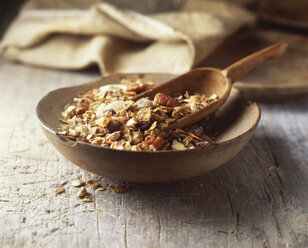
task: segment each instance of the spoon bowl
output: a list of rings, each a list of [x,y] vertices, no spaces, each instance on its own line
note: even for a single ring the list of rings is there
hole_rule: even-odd
[[[161,92],[172,96],[179,93],[184,93],[187,91],[191,94],[202,94],[208,97],[214,94],[217,94],[218,99],[210,103],[201,109],[174,122],[167,127],[167,130],[178,128],[182,128],[193,124],[203,119],[208,115],[214,112],[224,104],[229,96],[231,89],[233,83],[246,74],[258,65],[269,59],[276,58],[282,55],[286,49],[288,44],[284,41],[282,41],[273,45],[252,54],[236,62],[225,69],[224,70],[216,68],[197,68],[170,80],[162,84],[155,88],[135,96],[133,100],[137,100],[143,97],[148,97],[153,98],[157,93]]]

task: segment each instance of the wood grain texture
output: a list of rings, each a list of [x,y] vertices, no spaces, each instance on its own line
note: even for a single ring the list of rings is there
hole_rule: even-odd
[[[59,87],[78,84],[98,78],[98,74],[90,72],[77,72],[49,70],[12,64],[0,59],[0,77],[1,81],[0,102],[2,116],[0,123],[0,247],[304,247],[308,247],[308,159],[307,99],[285,103],[262,105],[263,117],[255,135],[251,141],[236,158],[222,167],[200,177],[172,184],[133,184],[127,193],[119,194],[112,193],[108,190],[100,192],[91,191],[94,203],[84,203],[76,197],[77,189],[68,185],[71,180],[77,178],[88,179],[93,178],[99,180],[104,187],[112,181],[91,174],[78,168],[64,159],[47,141],[39,127],[35,114],[35,105],[42,96],[49,91]],[[62,185],[67,192],[56,196],[53,189]]]

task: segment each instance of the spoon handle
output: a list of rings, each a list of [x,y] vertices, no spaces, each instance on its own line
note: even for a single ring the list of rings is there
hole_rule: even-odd
[[[273,45],[254,53],[236,62],[225,69],[224,68],[223,72],[226,76],[226,77],[230,78],[231,83],[233,83],[250,71],[258,65],[267,60],[272,58],[276,58],[282,55],[286,49],[288,45],[288,43],[284,41],[282,41]]]

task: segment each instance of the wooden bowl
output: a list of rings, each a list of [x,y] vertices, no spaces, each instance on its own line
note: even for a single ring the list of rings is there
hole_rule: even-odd
[[[202,175],[208,171],[218,167],[230,160],[241,150],[251,137],[260,119],[260,110],[256,103],[250,105],[241,98],[238,90],[232,89],[231,95],[226,104],[217,112],[216,125],[220,128],[221,132],[217,139],[217,144],[209,147],[183,151],[168,151],[148,152],[117,150],[100,147],[84,143],[77,143],[62,136],[55,133],[60,123],[58,120],[64,107],[67,103],[72,101],[77,92],[84,92],[96,87],[107,84],[118,83],[124,77],[131,79],[141,78],[159,83],[166,81],[175,76],[171,74],[117,74],[99,79],[99,80],[78,86],[58,89],[49,93],[41,99],[37,106],[37,115],[43,130],[49,140],[62,155],[80,167],[96,174],[109,178],[125,181],[143,183],[164,182],[168,182],[180,180]]]

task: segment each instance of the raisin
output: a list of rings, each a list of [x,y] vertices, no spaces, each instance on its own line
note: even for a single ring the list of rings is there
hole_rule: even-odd
[[[195,142],[195,146],[200,147],[206,147],[210,145],[210,142],[203,140],[205,141],[201,141]]]
[[[192,133],[199,137],[202,137],[204,133],[204,130],[202,126],[200,126],[194,125],[193,127],[192,125],[191,131]]]
[[[110,133],[112,133],[120,130],[122,125],[122,123],[120,121],[116,120],[110,120],[107,126],[108,129]]]
[[[147,121],[147,122],[140,126],[140,131],[143,131],[141,132],[145,131],[150,128],[154,121],[152,118],[151,120]]]

